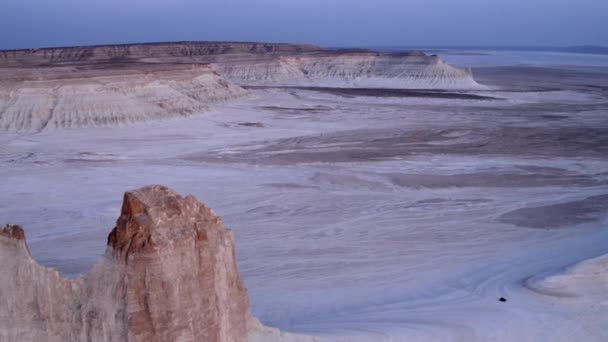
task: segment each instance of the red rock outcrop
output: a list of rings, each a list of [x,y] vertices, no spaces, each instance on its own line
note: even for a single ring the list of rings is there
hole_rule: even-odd
[[[84,279],[63,279],[56,270],[40,266],[31,257],[27,247],[23,230],[19,226],[7,225],[0,233],[0,341],[246,341],[249,327],[259,324],[250,316],[248,298],[237,270],[232,233],[223,227],[221,219],[192,196],[183,197],[163,186],[153,185],[125,193],[121,214],[114,229],[109,236],[106,254]]]

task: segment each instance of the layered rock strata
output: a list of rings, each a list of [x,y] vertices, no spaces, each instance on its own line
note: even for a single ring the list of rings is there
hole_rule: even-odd
[[[0,69],[0,130],[13,131],[37,131],[88,126],[114,125],[180,116],[187,116],[207,110],[210,104],[235,98],[247,94],[245,90],[222,78],[207,65],[177,65],[145,64],[143,65],[124,65],[98,66],[85,68],[70,66],[21,69]]]
[[[108,237],[106,253],[85,278],[63,279],[56,270],[42,267],[33,260],[28,250],[23,229],[13,225],[6,225],[0,233],[0,341],[246,341],[249,330],[262,327],[250,315],[247,294],[237,270],[234,252],[234,240],[231,232],[223,227],[221,219],[192,196],[183,197],[163,186],[155,185],[127,192],[115,227]]]
[[[228,59],[237,60],[245,58],[281,55],[289,55],[324,51],[319,47],[308,45],[249,42],[194,42],[171,42],[90,46],[11,50],[0,50],[0,66],[37,66],[60,65],[80,65],[118,63],[184,63],[203,62],[207,63]]]
[[[429,56],[417,51],[400,53],[378,52],[367,50],[330,50],[308,45],[255,43],[205,42],[167,43],[116,45],[0,51],[0,131],[39,131],[52,129],[102,125],[112,125],[200,113],[217,101],[232,99],[247,92],[239,86],[292,86],[358,88],[440,89],[476,90],[485,88],[475,81],[470,70],[449,66],[436,56]]]
[[[470,70],[453,67],[446,64],[437,56],[428,56],[419,51],[401,52],[380,52],[362,49],[325,49],[310,45],[262,43],[216,42],[177,42],[165,43],[132,44],[0,51],[0,68],[64,66],[105,66],[115,64],[135,65],[140,64],[181,64],[188,63],[209,64],[223,77],[243,85],[305,85],[351,87],[417,88],[457,88],[468,89],[481,87],[474,80]]]
[[[405,54],[399,55],[368,52],[358,52],[356,53],[312,54],[300,56],[282,56],[270,59],[260,60],[253,60],[247,63],[243,63],[227,61],[220,63],[213,63],[213,68],[223,77],[240,85],[287,86],[304,86],[354,88],[439,89],[479,89],[484,88],[474,81],[471,70],[453,67],[445,63],[438,57],[416,53],[409,55]]]

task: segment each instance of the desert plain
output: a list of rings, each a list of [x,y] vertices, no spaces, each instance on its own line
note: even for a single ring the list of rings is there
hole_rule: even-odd
[[[115,224],[124,191],[150,184],[164,184],[183,194],[193,194],[219,215],[234,233],[238,267],[249,297],[252,313],[265,325],[295,334],[331,341],[574,341],[600,341],[608,339],[608,229],[608,65],[559,64],[545,65],[528,63],[523,59],[517,62],[472,65],[472,78],[459,82],[423,79],[417,88],[415,76],[399,84],[393,75],[384,87],[381,77],[359,82],[361,75],[319,75],[319,81],[294,81],[239,74],[240,67],[221,65],[212,71],[196,66],[165,67],[163,63],[105,73],[105,64],[91,75],[48,80],[43,67],[37,76],[22,71],[30,67],[9,65],[1,69],[4,76],[20,69],[20,77],[3,80],[0,101],[0,219],[25,227],[30,252],[40,264],[58,269],[63,276],[74,278],[87,273],[106,248],[106,236]],[[23,112],[15,102],[36,103],[39,109],[66,98],[70,99],[54,117]],[[291,59],[271,72],[293,73]],[[265,75],[271,67],[255,65],[246,72]],[[59,75],[69,74],[80,66],[60,65]],[[305,69],[321,74],[314,60]],[[77,104],[77,99],[93,99],[94,105]]]

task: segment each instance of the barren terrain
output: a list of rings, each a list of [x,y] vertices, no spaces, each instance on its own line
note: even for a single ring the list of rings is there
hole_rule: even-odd
[[[187,116],[153,114],[157,120],[123,120],[119,126],[71,125],[23,131],[8,129],[0,133],[0,219],[27,227],[29,247],[35,259],[72,277],[86,273],[105,248],[105,238],[119,211],[122,191],[150,184],[165,184],[182,193],[192,193],[221,216],[235,234],[238,265],[251,301],[253,314],[270,327],[334,341],[397,341],[401,340],[600,341],[608,339],[607,267],[604,254],[608,253],[608,80],[608,69],[588,66],[510,66],[475,67],[472,87],[429,88],[427,82],[417,89],[378,87],[375,78],[363,86],[285,82],[272,85],[227,77],[238,96],[209,104],[201,114],[196,107]],[[134,112],[135,119],[155,112]]]

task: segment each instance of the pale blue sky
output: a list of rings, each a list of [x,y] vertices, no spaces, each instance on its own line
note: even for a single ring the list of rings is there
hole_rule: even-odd
[[[187,40],[220,40],[288,42],[310,43],[326,46],[449,46],[462,45],[489,46],[529,46],[608,45],[608,0],[352,0],[133,0],[0,0],[0,49],[135,42]]]

